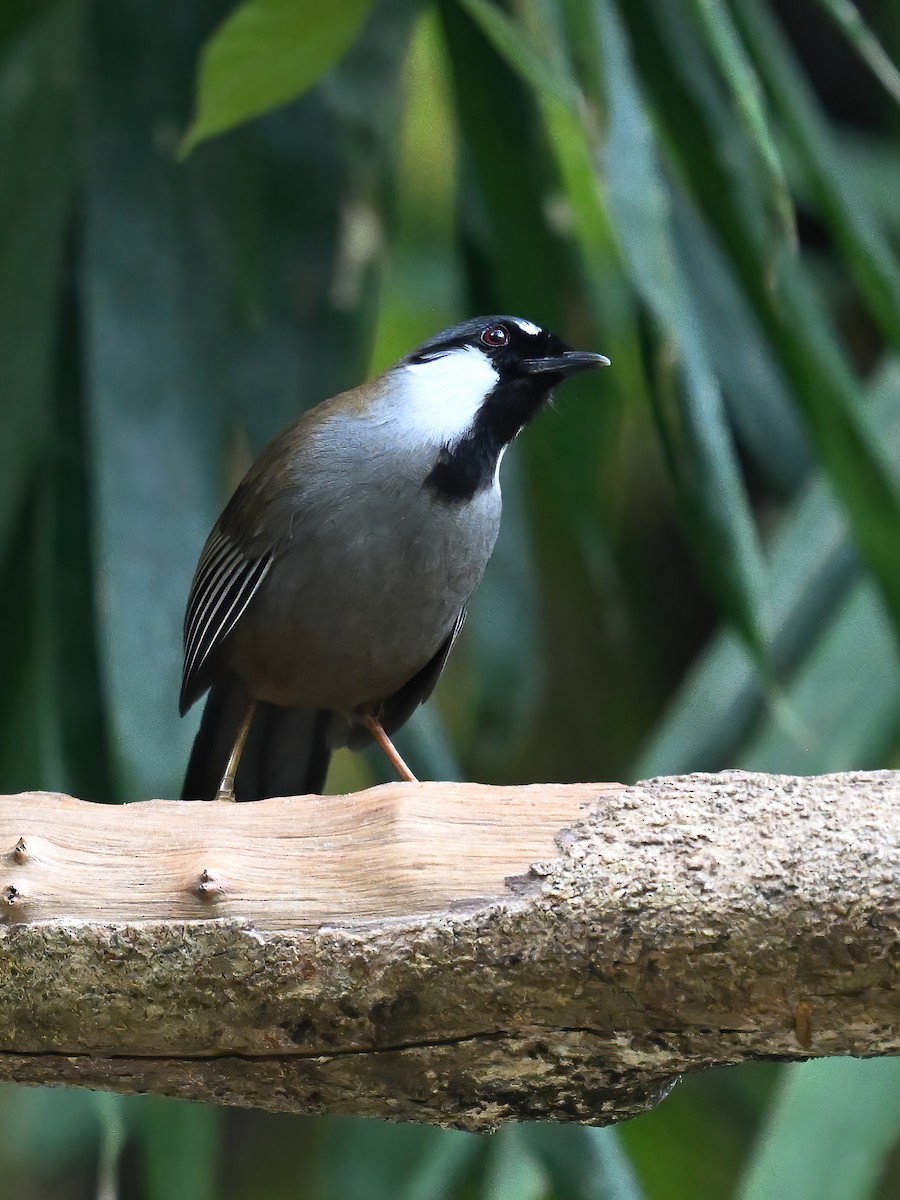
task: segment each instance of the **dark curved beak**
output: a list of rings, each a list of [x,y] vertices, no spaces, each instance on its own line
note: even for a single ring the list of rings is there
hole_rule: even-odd
[[[612,365],[607,357],[596,353],[571,350],[557,356],[551,356],[523,361],[523,366],[528,373],[537,375],[544,374],[557,374],[566,376],[597,367]]]

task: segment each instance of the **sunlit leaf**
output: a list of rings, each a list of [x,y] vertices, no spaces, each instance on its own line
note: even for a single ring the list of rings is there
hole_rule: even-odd
[[[183,153],[188,153],[200,142],[296,98],[318,81],[348,50],[370,8],[371,0],[340,0],[324,7],[312,0],[248,0],[231,13],[211,37],[203,49],[198,78],[196,114],[183,144]]]

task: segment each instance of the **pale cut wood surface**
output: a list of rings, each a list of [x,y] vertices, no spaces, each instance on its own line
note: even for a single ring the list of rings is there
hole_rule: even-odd
[[[0,1079],[156,1092],[273,1109],[348,1112],[484,1129],[508,1118],[612,1122],[656,1104],[680,1072],[768,1057],[900,1052],[900,776],[886,771],[800,779],[730,772],[618,785],[494,789],[458,784],[391,785],[349,797],[306,797],[235,806],[150,802],[117,809],[35,794],[0,799]]]
[[[261,930],[409,916],[504,894],[507,877],[526,874],[532,861],[556,856],[559,831],[583,818],[586,805],[614,785],[501,788],[446,783],[437,788],[427,784],[392,784],[345,796],[313,796],[237,804],[148,801],[126,806],[95,806],[62,794],[37,793],[0,797],[0,849],[8,852],[0,872],[0,905],[8,921],[61,919],[119,922],[232,916],[249,920]],[[15,901],[4,903],[3,886],[16,888]]]

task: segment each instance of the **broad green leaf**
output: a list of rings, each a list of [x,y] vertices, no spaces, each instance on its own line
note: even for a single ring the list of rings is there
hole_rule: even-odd
[[[38,1195],[48,1194],[42,1185],[47,1179],[70,1170],[73,1163],[92,1159],[98,1148],[101,1132],[95,1095],[87,1090],[55,1088],[27,1088],[16,1085],[0,1085],[0,1122],[3,1132],[0,1142],[0,1165],[6,1181],[18,1172],[27,1171]]]
[[[94,463],[103,673],[110,700],[119,792],[129,798],[177,794],[196,717],[181,723],[176,712],[183,612],[190,581],[203,542],[248,457],[304,407],[362,378],[381,258],[351,259],[357,220],[380,223],[394,139],[395,85],[416,6],[396,3],[347,60],[355,72],[336,89],[318,88],[295,107],[179,165],[157,147],[161,129],[174,133],[188,98],[193,57],[216,4],[191,6],[190,15],[148,8],[141,0],[101,0],[96,6],[97,65],[92,77],[86,250],[81,280]],[[318,164],[311,176],[302,165],[312,159]]]
[[[467,1133],[442,1129],[437,1135],[424,1158],[408,1172],[406,1177],[393,1194],[390,1200],[455,1200],[467,1176],[471,1174],[483,1156],[485,1148],[483,1139]]]
[[[138,1147],[143,1200],[217,1200],[221,1193],[219,1166],[221,1151],[221,1124],[224,1112],[211,1104],[200,1104],[154,1096],[128,1099],[127,1109]]]
[[[183,613],[192,570],[225,493],[225,440],[228,393],[214,346],[226,356],[235,336],[215,261],[201,237],[214,211],[215,160],[179,168],[155,141],[166,128],[173,143],[180,110],[187,104],[193,55],[214,8],[212,4],[192,6],[190,18],[148,8],[138,0],[102,0],[94,6],[93,40],[94,56],[87,120],[88,149],[84,241],[80,278],[89,429],[93,458],[101,661],[109,701],[117,799],[176,795],[190,746],[191,722],[180,722],[176,711]],[[206,194],[208,209],[203,215],[190,197]]]
[[[875,1060],[831,1059],[789,1067],[770,1113],[769,1123],[748,1163],[737,1200],[770,1200],[774,1197],[789,1197],[793,1200],[870,1200],[886,1164],[888,1155],[900,1137],[900,1059],[890,1058]]]
[[[560,1124],[532,1124],[522,1128],[523,1138],[530,1152],[546,1173],[554,1195],[571,1200],[642,1200],[643,1192],[614,1129]]]
[[[5,790],[64,790],[69,782],[65,771],[59,698],[61,665],[58,649],[60,632],[55,621],[55,510],[50,464],[44,461],[33,476],[0,580],[0,618],[5,628],[15,631],[15,636],[4,649],[3,662],[9,689],[0,700],[0,758]]]
[[[372,0],[338,0],[324,7],[315,0],[248,0],[231,13],[210,38],[203,49],[198,76],[195,117],[183,143],[182,154],[187,154],[200,142],[280,106],[301,95],[327,73],[349,49],[371,7]]]
[[[364,1197],[368,1200],[451,1200],[474,1159],[485,1150],[483,1139],[470,1134],[416,1125],[394,1125],[381,1121],[352,1118],[327,1118],[319,1123],[315,1174],[317,1178],[316,1200],[345,1200],[349,1197]]]
[[[59,0],[57,4],[42,6],[0,43],[0,232],[4,238],[0,260],[0,557],[5,553],[10,527],[51,428],[50,407],[58,332],[65,232],[70,217],[75,173],[76,93],[81,73],[84,8],[78,0]]]
[[[479,1200],[544,1200],[549,1190],[549,1182],[546,1172],[537,1161],[528,1144],[528,1126],[506,1124],[492,1135],[488,1149]]]

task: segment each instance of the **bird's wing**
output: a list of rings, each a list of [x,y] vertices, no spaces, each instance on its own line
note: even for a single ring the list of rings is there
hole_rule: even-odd
[[[214,652],[220,647],[247,607],[272,565],[274,552],[249,559],[218,525],[213,531],[204,549],[193,580],[184,623],[184,662],[180,701],[182,716],[212,683],[205,668],[213,666]]]

